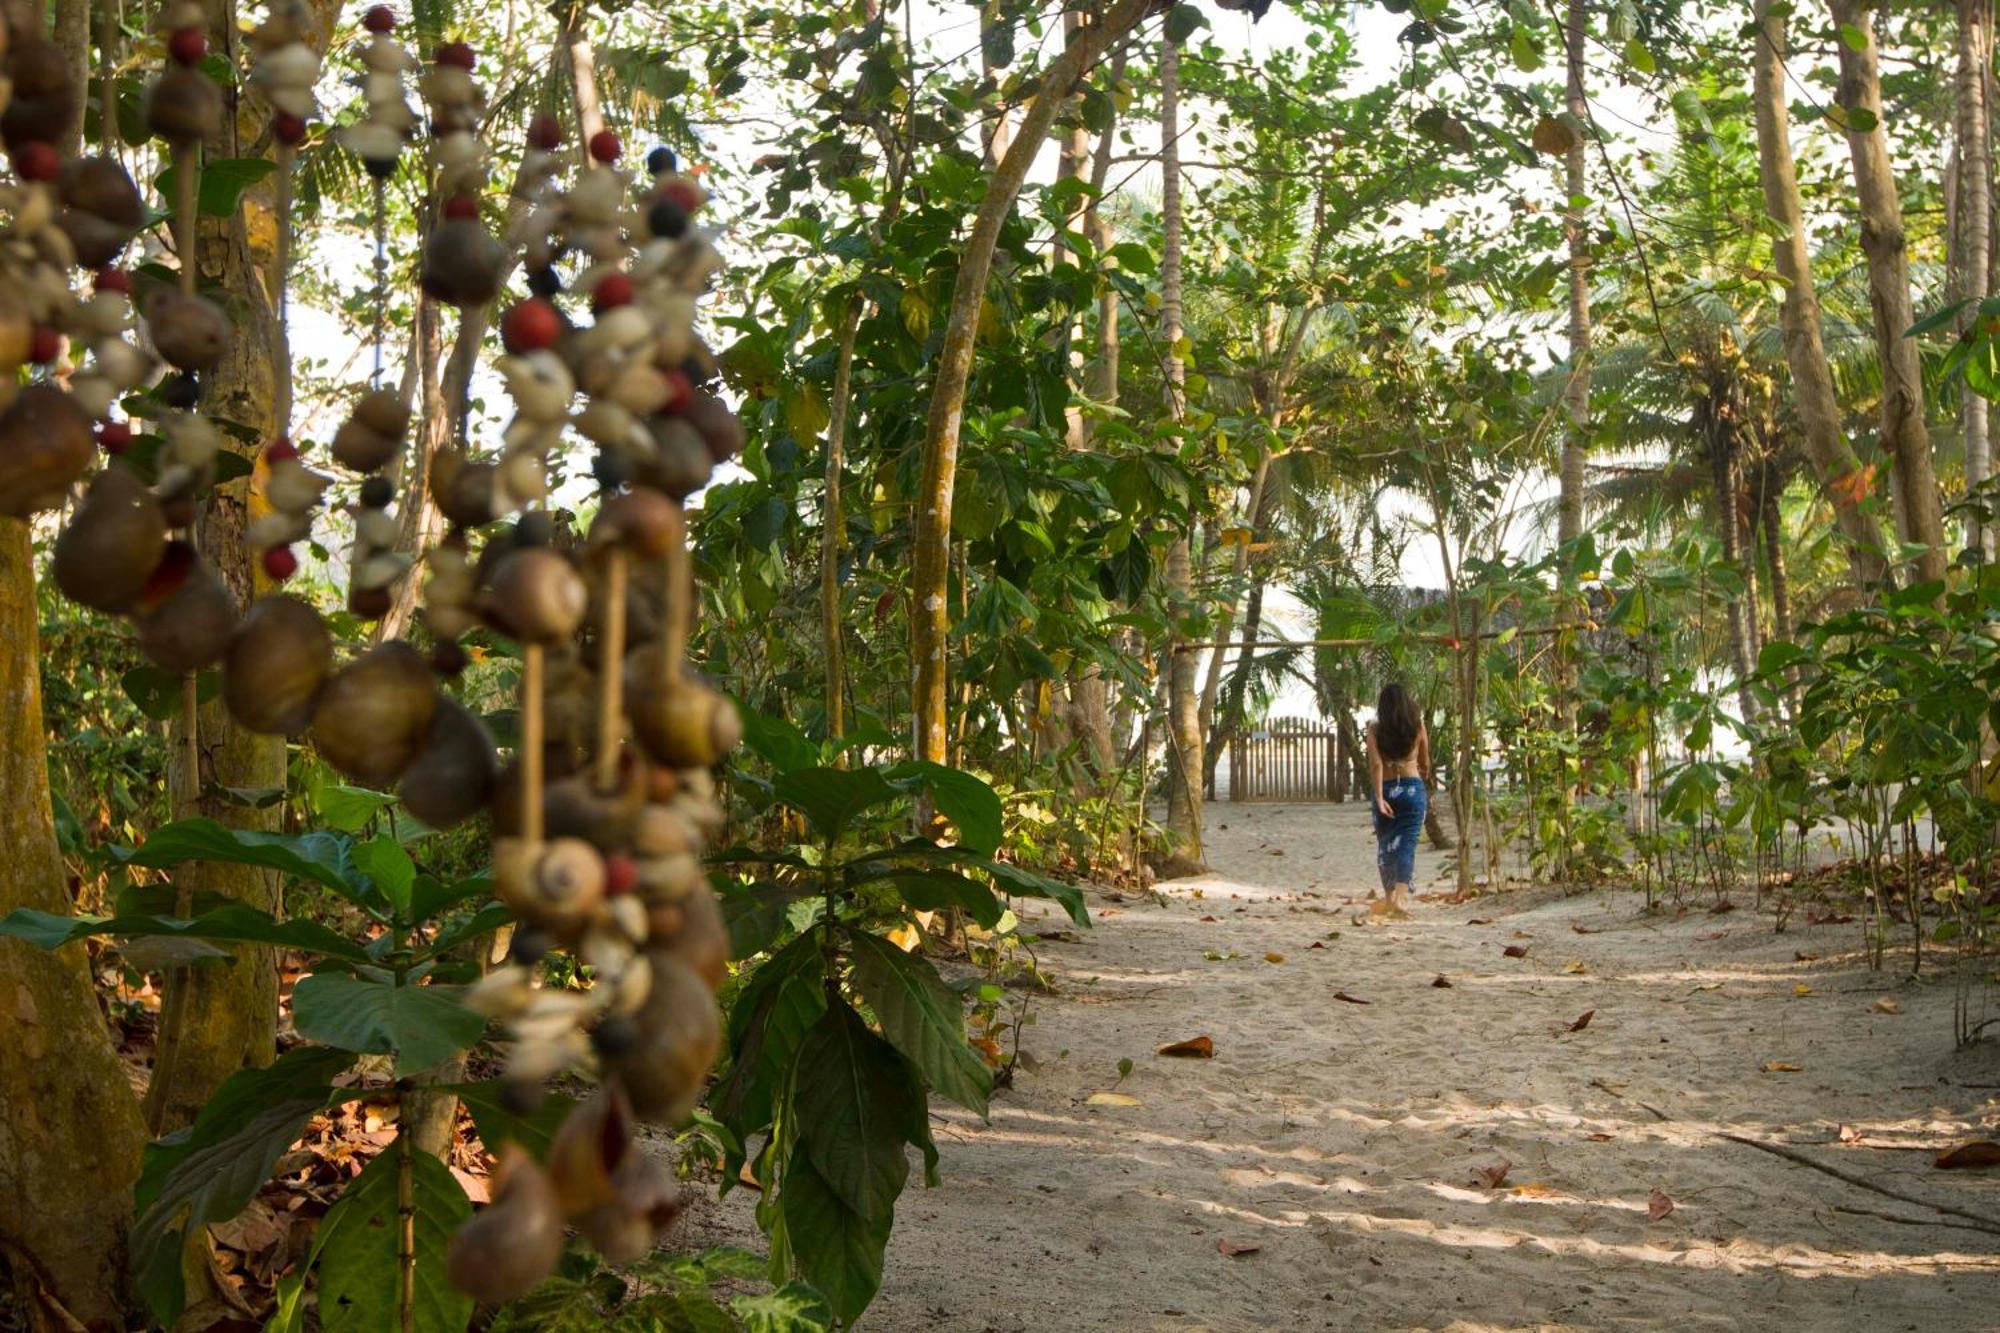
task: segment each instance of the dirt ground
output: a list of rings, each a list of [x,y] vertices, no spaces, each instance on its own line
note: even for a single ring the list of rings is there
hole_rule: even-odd
[[[1050,1330],[1591,1329],[2000,1329],[2000,1171],[1937,1171],[1936,1150],[2000,1133],[2000,1056],[1989,1046],[1953,1052],[1947,973],[1916,983],[1864,967],[1858,925],[1792,925],[1781,935],[1752,911],[1645,917],[1634,895],[1566,898],[1531,890],[1456,905],[1430,896],[1406,924],[1355,924],[1375,871],[1364,809],[1355,807],[1213,807],[1209,876],[1164,885],[1164,899],[1092,897],[1096,928],[1038,946],[1059,993],[1038,1000],[1023,1045],[1036,1062],[995,1098],[990,1122],[940,1102],[933,1108],[945,1182],[926,1192],[915,1173],[899,1210],[884,1287],[864,1330],[1008,1333]],[[749,1194],[696,1211],[684,1243],[757,1242]],[[1887,1196],[1719,1136],[1762,1139],[1898,1192],[1981,1216],[1993,1227]],[[1205,1034],[1212,1060],[1163,1058],[1156,1047]],[[1419,878],[1442,880],[1448,860],[1426,851]],[[1066,924],[1034,904],[1023,914],[1049,932]]]

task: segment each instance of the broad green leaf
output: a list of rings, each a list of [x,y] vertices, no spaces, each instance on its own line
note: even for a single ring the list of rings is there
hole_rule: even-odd
[[[859,989],[881,1024],[883,1034],[914,1065],[931,1090],[979,1114],[986,1115],[992,1084],[991,1070],[967,1042],[962,1000],[947,986],[927,959],[904,951],[871,933],[855,930],[849,934],[851,956]]]
[[[730,937],[732,960],[741,961],[765,951],[774,943],[786,925],[788,910],[793,902],[812,893],[813,889],[772,884],[757,884],[746,887],[723,887],[717,894]]]
[[[135,1198],[137,1216],[130,1239],[134,1269],[142,1274],[142,1291],[155,1314],[166,1324],[177,1318],[184,1299],[179,1261],[181,1239],[187,1227],[225,1221],[241,1212],[269,1176],[279,1157],[298,1137],[309,1117],[330,1104],[359,1095],[334,1089],[330,1082],[354,1063],[350,1053],[303,1046],[285,1054],[265,1068],[241,1070],[227,1078],[189,1128],[147,1147]]]
[[[276,945],[364,965],[370,959],[356,943],[316,922],[303,919],[279,922],[268,914],[242,904],[225,903],[192,918],[138,915],[104,918],[64,916],[21,908],[0,921],[0,934],[22,938],[45,949],[53,949],[78,939],[94,936],[129,938],[157,937]]]
[[[267,867],[292,877],[312,881],[359,902],[370,895],[371,883],[354,863],[352,839],[329,833],[290,835],[229,828],[210,818],[192,818],[161,825],[137,848],[111,847],[108,854],[120,864],[167,868],[189,862],[216,862]]]
[[[1010,895],[1050,899],[1060,904],[1076,924],[1086,926],[1091,924],[1081,891],[1074,886],[1042,876],[1011,863],[996,861],[956,847],[938,847],[921,840],[911,840],[889,851],[862,859],[857,865],[893,864],[903,858],[950,864],[982,871],[989,875]]]
[[[243,193],[275,169],[275,161],[265,158],[225,158],[202,162],[196,185],[198,211],[204,216],[223,219],[233,218],[239,210]],[[178,169],[169,165],[154,181],[161,200],[177,199]]]
[[[456,987],[412,985],[399,987],[342,973],[319,972],[299,980],[293,991],[294,1020],[299,1033],[308,1039],[359,1053],[397,1055],[399,1072],[413,1073],[429,1069],[477,1042],[484,1030],[485,1018],[461,1005]]]
[[[120,687],[131,701],[151,720],[162,721],[175,717],[182,709],[184,697],[184,675],[144,665],[128,669],[120,678]],[[198,674],[196,685],[198,703],[206,703],[216,696],[220,688],[220,674],[217,670]]]
[[[411,903],[411,895],[416,876],[415,866],[406,850],[393,837],[382,835],[353,847],[353,858],[356,865],[371,880],[399,917],[407,917]]]
[[[476,911],[462,915],[443,925],[428,947],[420,953],[419,957],[438,957],[471,940],[493,933],[516,919],[516,915],[511,908],[500,902],[488,902]]]
[[[816,767],[781,774],[774,785],[776,798],[802,812],[820,837],[831,842],[847,832],[852,821],[866,810],[895,799],[900,793],[873,768],[843,769]]]
[[[395,796],[361,787],[343,784],[329,778],[310,788],[311,800],[323,823],[336,830],[350,833],[359,832],[378,814],[395,803]]]
[[[942,911],[955,908],[963,910],[982,928],[990,930],[998,923],[1005,909],[990,888],[949,869],[897,868],[878,875],[870,874],[864,882],[886,882],[892,884],[908,906],[920,911]]]
[[[410,920],[420,923],[431,919],[450,907],[462,902],[489,895],[491,891],[491,873],[483,871],[447,884],[428,874],[419,874],[413,885],[409,910]]]
[[[737,708],[744,730],[744,747],[769,763],[780,773],[809,768],[819,763],[819,748],[785,718],[765,715],[739,702]]]
[[[1003,809],[999,796],[990,785],[972,774],[929,761],[909,761],[885,770],[882,776],[890,782],[909,789],[920,788],[928,791],[935,807],[957,825],[962,845],[986,855],[998,848],[1003,836]]]
[[[377,1155],[349,1185],[321,1223],[317,1239],[319,1324],[324,1333],[376,1333],[397,1328],[402,1273],[397,1250],[400,1232],[398,1198],[399,1152],[394,1145]],[[471,1205],[458,1181],[440,1160],[422,1151],[410,1153],[415,1258],[413,1328],[421,1333],[464,1333],[474,1304],[447,1281],[444,1270],[445,1248],[451,1233],[472,1214]]]
[[[1655,58],[1649,48],[1634,36],[1626,40],[1623,49],[1624,58],[1627,64],[1639,73],[1649,75],[1656,71],[1657,65]]]
[[[823,1292],[835,1315],[846,1323],[858,1319],[880,1290],[886,1244],[894,1219],[888,1212],[870,1219],[850,1209],[816,1171],[803,1145],[791,1155],[778,1196],[786,1234],[795,1263],[814,1287]]]
[[[911,1097],[895,1050],[872,1032],[850,1005],[831,1005],[800,1047],[793,1073],[795,1110],[801,1142],[818,1175],[849,1209],[867,1218],[888,1218],[907,1178],[908,1166],[903,1144]]]
[[[478,1135],[488,1151],[497,1155],[503,1142],[511,1141],[519,1143],[538,1159],[544,1158],[556,1132],[576,1102],[572,1097],[552,1093],[545,1095],[532,1113],[523,1116],[508,1108],[502,1094],[503,1082],[496,1079],[490,1081],[442,1085],[440,1090],[455,1093],[471,1115]]]
[[[802,1282],[791,1282],[767,1294],[739,1296],[732,1300],[730,1308],[740,1322],[743,1333],[822,1333],[832,1327],[833,1314],[824,1297]]]
[[[729,1068],[712,1093],[709,1102],[716,1115],[742,1143],[774,1121],[774,1098],[787,1079],[801,1045],[827,1008],[824,962],[816,937],[800,937],[757,968],[730,1008],[728,1019]],[[733,1183],[740,1155],[729,1162],[724,1181]]]
[[[1840,23],[1838,27],[1838,34],[1843,44],[1850,50],[1856,53],[1864,53],[1870,45],[1870,35],[1863,27],[1849,23]]]

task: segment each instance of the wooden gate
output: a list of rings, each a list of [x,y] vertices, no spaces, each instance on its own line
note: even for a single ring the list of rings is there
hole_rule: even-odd
[[[1318,802],[1337,800],[1337,777],[1342,756],[1336,731],[1326,723],[1296,718],[1277,718],[1231,740],[1229,750],[1230,801]]]

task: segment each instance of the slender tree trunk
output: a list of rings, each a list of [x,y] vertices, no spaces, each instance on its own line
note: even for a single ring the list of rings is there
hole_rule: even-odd
[[[1004,40],[1011,47],[1010,22],[999,0],[983,0],[980,24],[983,74],[990,79],[996,79],[1004,64],[995,60],[996,45]],[[983,162],[989,171],[993,170],[1009,150],[1012,139],[1011,112],[1002,104],[991,120],[981,127]]]
[[[1761,527],[1770,582],[1773,613],[1773,633],[1777,641],[1789,642],[1793,639],[1795,628],[1790,598],[1790,583],[1786,560],[1779,486],[1766,485],[1762,499]]]
[[[1858,585],[1880,584],[1892,577],[1879,524],[1867,507],[1870,471],[1864,470],[1846,437],[1823,342],[1821,310],[1813,282],[1790,133],[1784,62],[1788,49],[1785,9],[1773,10],[1777,0],[1755,0],[1759,37],[1754,43],[1755,105],[1761,176],[1767,214],[1776,222],[1772,262],[1785,286],[1781,320],[1787,360],[1808,452],[1820,490],[1832,507]]]
[[[430,461],[458,435],[461,417],[451,393],[451,364],[441,369],[443,354],[442,312],[438,302],[424,294],[418,300],[408,351],[416,390],[413,452],[397,461],[402,471],[398,513],[399,549],[419,555],[436,541],[442,521],[429,495]],[[423,579],[414,571],[392,585],[390,609],[374,626],[373,637],[376,643],[403,636],[414,616]],[[469,310],[461,318],[458,344],[465,345],[466,322],[476,316]],[[452,360],[455,364],[459,347],[455,345]],[[476,315],[483,331],[484,315]]]
[[[588,163],[588,139],[605,128],[600,106],[593,47],[588,36],[586,15],[582,3],[575,3],[566,11],[561,36],[572,95],[572,103],[577,125],[577,145],[581,160]]]
[[[1232,590],[1218,617],[1206,670],[1202,681],[1199,715],[1203,736],[1212,740],[1215,734],[1216,711],[1237,607],[1235,587],[1242,587],[1248,574],[1251,544],[1255,541],[1255,516],[1262,510],[1270,471],[1270,450],[1267,446],[1260,450],[1259,462],[1253,475],[1245,518],[1246,539],[1235,547],[1231,560]]]
[[[1727,421],[1710,420],[1709,427],[1713,520],[1720,538],[1723,562],[1741,576],[1749,563],[1744,557],[1739,500],[1738,446]],[[1739,704],[1746,722],[1756,717],[1755,702],[1747,683],[1755,668],[1754,650],[1751,644],[1746,592],[1738,590],[1725,600],[1726,629],[1732,664],[1737,672]]]
[[[913,677],[913,754],[918,758],[944,763],[950,742],[946,716],[950,525],[962,414],[972,367],[978,323],[999,236],[1031,164],[1071,88],[1113,41],[1135,26],[1150,8],[1151,0],[1117,0],[1098,21],[1082,28],[1043,72],[1042,89],[1023,116],[1018,135],[995,169],[964,245],[937,363],[922,454],[923,469],[917,497],[910,612]]]
[[[1182,213],[1181,204],[1178,45],[1163,36],[1159,56],[1162,196],[1161,337],[1165,350],[1166,410],[1177,423],[1183,416],[1184,367],[1178,349],[1182,336]],[[1204,863],[1202,794],[1203,736],[1196,676],[1197,660],[1194,648],[1176,628],[1171,637],[1168,689],[1168,827],[1181,838],[1187,853],[1196,863]],[[1189,533],[1183,531],[1168,549],[1166,583],[1178,615],[1195,609]]]
[[[839,562],[845,546],[845,520],[842,490],[845,439],[851,407],[853,359],[862,309],[860,296],[849,297],[837,334],[836,358],[827,429],[822,525],[820,591],[823,650],[826,662],[825,687],[826,737],[837,740],[845,735],[845,643],[838,577]]]
[[[1993,181],[1989,84],[1994,51],[1993,0],[1958,0],[1957,143],[1955,254],[1961,270],[1955,285],[1958,295],[1972,302],[1958,320],[1961,331],[1972,326],[1978,303],[1991,294],[1990,252]],[[1960,384],[1960,404],[1965,476],[1968,492],[1976,488],[1992,473],[1987,400],[1967,384]],[[1967,518],[1967,546],[1990,560],[1993,549],[1993,533],[1984,529],[1976,516]]]
[[[1920,579],[1943,581],[1948,566],[1939,493],[1926,423],[1919,347],[1904,334],[1914,321],[1902,210],[1881,120],[1883,114],[1872,11],[1859,0],[1830,0],[1831,14],[1844,33],[1860,33],[1859,50],[1848,40],[1835,41],[1841,72],[1836,98],[1847,119],[1847,134],[1859,206],[1861,243],[1868,262],[1870,297],[1883,378],[1881,438],[1892,463],[1896,515],[1902,540],[1925,548],[1916,563]]]
[[[1585,0],[1568,0],[1565,25],[1567,110],[1574,121],[1575,136],[1565,158],[1565,182],[1572,203],[1563,214],[1569,267],[1568,345],[1570,372],[1563,390],[1565,428],[1559,475],[1558,542],[1570,543],[1582,535],[1585,458],[1590,428],[1591,341],[1592,337],[1589,285],[1592,264],[1584,205],[1590,113],[1584,82],[1587,24]]]

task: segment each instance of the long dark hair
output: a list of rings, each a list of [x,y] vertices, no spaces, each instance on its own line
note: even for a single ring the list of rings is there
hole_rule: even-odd
[[[1378,751],[1385,759],[1396,760],[1407,758],[1414,750],[1422,724],[1415,701],[1401,684],[1392,682],[1383,686],[1377,701],[1375,726]]]

